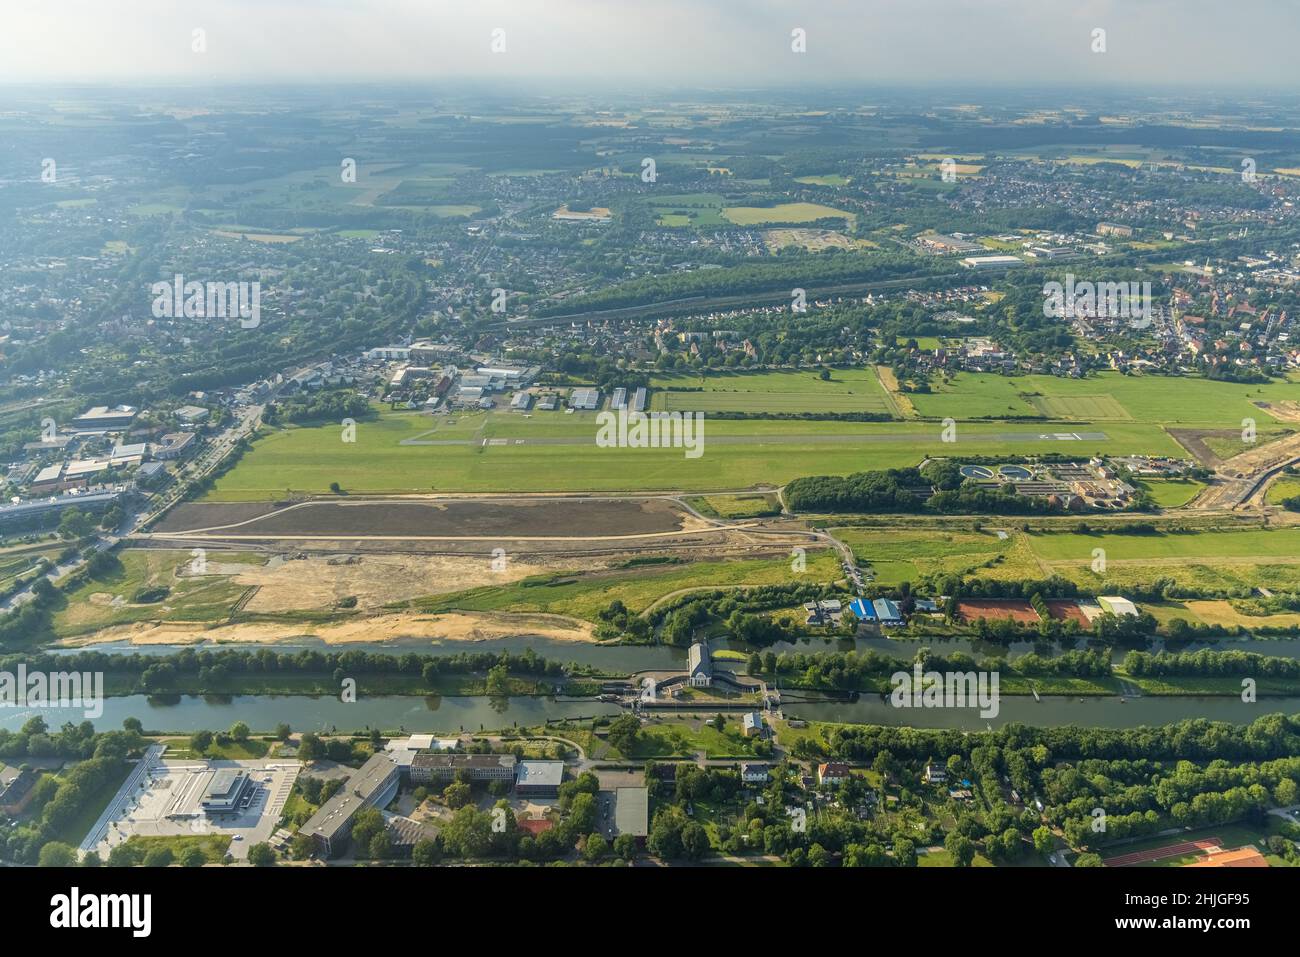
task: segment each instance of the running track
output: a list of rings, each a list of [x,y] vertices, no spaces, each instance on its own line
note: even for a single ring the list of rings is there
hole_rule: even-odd
[[[1206,851],[1222,847],[1222,839],[1213,837],[1127,854],[1105,859],[1102,863],[1108,867],[1122,867],[1191,853],[1199,850]]]

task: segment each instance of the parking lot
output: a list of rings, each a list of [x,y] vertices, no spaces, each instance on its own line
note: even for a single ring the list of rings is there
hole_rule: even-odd
[[[116,797],[106,813],[106,821],[88,836],[85,846],[91,844],[105,859],[112,848],[134,837],[210,835],[231,835],[230,854],[236,860],[246,859],[250,846],[266,841],[273,832],[301,767],[300,763],[276,759],[249,761],[158,761],[147,766],[147,771]],[[216,772],[225,769],[245,770],[254,784],[249,796],[234,813],[212,816],[204,814],[201,802]]]

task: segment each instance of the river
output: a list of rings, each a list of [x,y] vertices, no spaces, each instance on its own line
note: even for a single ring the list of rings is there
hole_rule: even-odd
[[[228,697],[179,696],[166,700],[136,695],[105,699],[102,716],[91,719],[98,729],[119,728],[127,717],[138,717],[148,731],[222,730],[241,720],[257,731],[269,731],[286,722],[296,731],[364,731],[374,727],[411,732],[467,732],[543,724],[544,720],[620,713],[617,705],[588,700],[558,700],[550,697],[366,696],[347,704],[334,697],[247,695]],[[1002,696],[998,716],[986,719],[977,710],[896,708],[876,695],[863,695],[857,702],[786,702],[786,717],[897,726],[978,730],[1014,722],[1043,726],[1133,727],[1140,725],[1163,725],[1192,717],[1244,723],[1271,712],[1300,713],[1300,697],[1263,698],[1256,704],[1245,704],[1235,697],[1149,697],[1137,698],[1044,696],[1041,702],[1027,696]],[[39,713],[52,728],[87,718],[80,709],[0,708],[0,728],[15,730]]]

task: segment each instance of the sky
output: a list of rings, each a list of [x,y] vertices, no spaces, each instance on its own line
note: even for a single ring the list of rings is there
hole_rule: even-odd
[[[0,81],[26,83],[95,80],[221,83],[404,81],[450,78],[589,80],[624,88],[704,85],[747,88],[823,85],[1022,86],[1046,85],[1177,86],[1211,92],[1220,87],[1300,90],[1300,0],[4,0],[0,15]],[[793,52],[792,30],[805,31],[806,52]],[[1104,30],[1104,52],[1096,52],[1098,30]]]

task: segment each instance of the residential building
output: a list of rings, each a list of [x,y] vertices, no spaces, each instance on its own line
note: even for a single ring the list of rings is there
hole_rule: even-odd
[[[851,778],[851,770],[847,764],[836,762],[829,762],[818,765],[818,783],[822,786],[842,784]]]
[[[742,782],[749,784],[760,784],[767,783],[770,778],[770,770],[768,765],[764,763],[745,762],[741,764],[740,771]]]

